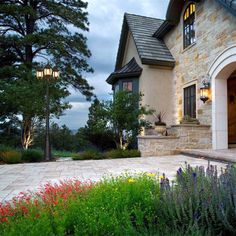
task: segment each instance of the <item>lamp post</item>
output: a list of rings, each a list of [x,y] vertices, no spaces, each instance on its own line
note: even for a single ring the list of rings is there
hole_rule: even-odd
[[[46,161],[49,161],[51,158],[50,136],[50,124],[49,126],[50,118],[50,108],[49,89],[49,82],[50,78],[51,78],[57,79],[59,76],[59,71],[56,67],[52,68],[48,63],[44,68],[41,68],[37,69],[36,73],[36,77],[39,79],[45,79],[46,81],[46,105],[45,114],[46,124],[45,141],[45,145],[44,156]]]

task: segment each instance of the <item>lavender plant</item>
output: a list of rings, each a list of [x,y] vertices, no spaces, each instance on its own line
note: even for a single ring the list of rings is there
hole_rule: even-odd
[[[181,168],[177,171],[176,182],[171,184],[165,179],[161,181],[161,192],[158,207],[158,214],[161,214],[162,223],[173,232],[183,232],[183,235],[192,235],[196,232],[202,232],[198,235],[236,235],[236,170],[233,166],[229,165],[218,174],[216,166],[208,165],[207,169],[200,167],[193,168],[187,164],[184,170]]]

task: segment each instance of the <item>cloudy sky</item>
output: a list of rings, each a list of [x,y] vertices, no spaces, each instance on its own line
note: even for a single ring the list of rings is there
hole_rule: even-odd
[[[87,0],[89,5],[88,9],[90,26],[90,30],[87,36],[89,49],[91,50],[92,54],[89,64],[93,67],[95,72],[93,74],[87,75],[87,79],[91,85],[95,88],[94,92],[100,100],[105,100],[109,99],[109,93],[111,93],[111,86],[106,83],[105,80],[114,69],[121,29],[123,18],[125,12],[141,15],[164,19],[169,0]],[[81,127],[83,127],[86,123],[88,115],[88,109],[90,105],[77,91],[71,90],[71,96],[68,98],[73,108],[65,112],[65,115],[58,120],[55,121],[60,125],[66,124],[70,129],[76,130]]]

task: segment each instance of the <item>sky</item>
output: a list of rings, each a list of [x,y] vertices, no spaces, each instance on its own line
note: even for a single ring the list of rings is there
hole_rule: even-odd
[[[105,82],[107,78],[114,70],[118,48],[123,18],[125,12],[130,13],[164,19],[169,1],[170,0],[87,0],[88,4],[89,22],[90,22],[89,29],[89,33],[86,35],[88,39],[88,47],[92,53],[92,57],[88,61],[94,70],[94,74],[87,74],[86,78],[91,86],[93,86],[95,95],[101,100],[107,100],[111,99],[111,86]],[[72,106],[72,109],[65,111],[63,116],[61,116],[59,120],[54,120],[60,125],[64,124],[74,131],[85,125],[88,118],[88,110],[90,104],[79,92],[72,89],[71,94],[67,99]]]

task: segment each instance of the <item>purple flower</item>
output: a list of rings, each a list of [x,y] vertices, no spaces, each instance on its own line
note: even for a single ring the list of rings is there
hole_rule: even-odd
[[[193,172],[192,174],[193,178],[196,178],[197,177],[197,173]]]

